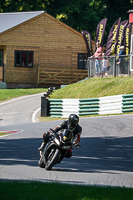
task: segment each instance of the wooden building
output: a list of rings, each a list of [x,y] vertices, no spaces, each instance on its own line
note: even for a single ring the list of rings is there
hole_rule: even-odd
[[[85,63],[87,56],[87,50],[82,34],[73,29],[65,24],[57,20],[53,17],[47,13],[43,11],[36,12],[29,12],[7,13],[0,13],[0,66],[4,66],[4,74],[2,68],[0,70],[0,79],[5,81],[8,87],[14,87],[35,86],[58,86],[73,83],[83,79],[87,77],[87,71]],[[93,50],[94,48],[94,41],[93,43]]]

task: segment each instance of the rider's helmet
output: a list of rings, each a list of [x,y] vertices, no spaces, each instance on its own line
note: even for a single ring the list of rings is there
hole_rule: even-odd
[[[79,121],[79,117],[75,114],[70,114],[69,117],[69,123],[70,129],[76,128],[76,126],[77,126]]]

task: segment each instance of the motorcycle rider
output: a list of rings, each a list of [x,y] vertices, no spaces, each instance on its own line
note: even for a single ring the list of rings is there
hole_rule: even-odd
[[[79,117],[75,114],[70,114],[69,118],[67,119],[69,120],[65,120],[60,124],[53,129],[51,133],[51,131],[48,131],[44,132],[43,137],[43,141],[41,145],[38,149],[39,151],[43,151],[43,150],[45,146],[49,141],[49,139],[53,134],[52,132],[56,133],[60,130],[68,129],[72,131],[73,133],[73,145],[76,144],[78,144],[80,141],[80,136],[82,132],[82,128],[79,124]],[[72,155],[72,149],[69,149],[67,152],[66,156],[64,157],[70,158]]]

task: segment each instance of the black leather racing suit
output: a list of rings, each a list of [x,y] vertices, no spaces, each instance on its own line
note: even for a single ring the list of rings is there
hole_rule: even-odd
[[[73,132],[73,144],[79,143],[80,141],[80,136],[82,132],[82,128],[79,124],[72,130]],[[70,120],[64,120],[64,121],[53,129],[56,134],[59,130],[69,129],[70,128],[69,121]],[[51,132],[49,131],[45,132],[44,131],[43,137],[44,143],[47,143],[48,142],[50,137],[51,137]],[[72,150],[70,150],[72,149],[68,150],[68,155],[66,157],[68,158],[72,156]]]

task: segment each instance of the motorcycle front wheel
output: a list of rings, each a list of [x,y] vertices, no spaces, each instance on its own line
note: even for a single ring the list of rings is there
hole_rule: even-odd
[[[48,170],[50,170],[53,166],[55,164],[58,162],[60,154],[60,150],[56,148],[55,147],[54,145],[53,147],[49,149],[49,151],[45,154],[46,158],[45,156],[46,160],[45,169]]]

